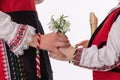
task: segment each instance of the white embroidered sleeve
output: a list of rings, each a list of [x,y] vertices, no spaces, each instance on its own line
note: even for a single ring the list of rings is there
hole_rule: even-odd
[[[32,27],[28,25],[26,25],[18,24],[12,21],[10,16],[0,11],[0,39],[2,39],[7,42],[8,45],[13,52],[17,55],[21,55],[23,54],[23,50],[28,48],[29,45],[25,42],[27,41],[28,42],[32,41],[32,37],[35,33],[35,29]]]
[[[80,61],[79,61],[80,63],[78,65],[85,68],[89,68],[94,70],[98,70],[105,71],[109,70],[119,65],[120,65],[120,16],[118,16],[117,20],[113,23],[112,27],[108,36],[108,38],[106,46],[102,47],[104,48],[98,49],[97,46],[94,45],[89,48],[83,48],[82,53],[80,57]]]

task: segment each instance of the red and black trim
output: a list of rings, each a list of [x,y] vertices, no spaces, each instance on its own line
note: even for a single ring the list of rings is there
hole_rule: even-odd
[[[101,41],[101,39],[104,37],[105,37],[104,35],[106,34],[106,37],[108,37],[108,33],[110,31],[112,23],[117,19],[118,16],[120,15],[120,12],[119,12],[120,9],[119,7],[116,11],[118,10],[118,12],[117,13],[115,13],[115,15],[114,14],[112,14],[113,12],[107,16],[104,20],[100,25],[95,31],[92,36],[88,45],[88,47],[91,47],[91,45],[96,44],[96,42],[98,42],[97,40],[96,42],[93,41],[95,40],[96,36],[100,33],[100,31],[102,31],[101,33],[102,33],[103,35],[102,35],[102,38],[100,39],[99,37],[98,39],[100,39],[99,43],[97,43],[98,49],[101,48],[106,45],[107,38],[106,38],[106,40],[103,40]],[[111,20],[109,22],[111,22],[111,24],[106,24],[106,23],[109,23],[106,20],[108,20],[109,17],[111,16]],[[102,29],[103,28],[103,26],[108,26],[104,28],[104,29]],[[111,15],[114,15],[114,16],[111,16]],[[107,28],[105,29],[105,28]],[[103,31],[103,30],[105,30]],[[108,31],[106,32],[106,31]],[[102,29],[102,30],[101,30]],[[105,32],[105,33],[104,32]]]

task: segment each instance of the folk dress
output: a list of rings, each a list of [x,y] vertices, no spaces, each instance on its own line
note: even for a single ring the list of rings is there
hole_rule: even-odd
[[[32,35],[36,34],[34,33],[39,33],[44,34],[44,32],[40,22],[38,19],[38,16],[36,10],[35,4],[38,4],[42,2],[42,0],[4,0],[0,0],[0,80],[53,80],[52,73],[51,65],[49,59],[47,51],[41,50],[40,51],[40,57],[41,66],[40,64],[41,72],[41,79],[39,79],[36,75],[36,63],[35,59],[36,55],[36,49],[29,46],[25,41],[32,41]]]

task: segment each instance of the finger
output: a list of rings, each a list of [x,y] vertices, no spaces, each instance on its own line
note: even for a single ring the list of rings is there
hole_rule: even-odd
[[[60,42],[64,42],[69,43],[69,40],[65,38],[59,38],[58,41]]]
[[[56,46],[61,47],[68,47],[72,44],[63,42],[58,42],[57,41]]]
[[[63,38],[69,39],[68,38],[65,34],[61,33],[60,32],[60,36],[63,36]]]
[[[83,45],[88,43],[89,41],[90,40],[86,40],[82,41],[79,43],[74,46],[83,46]]]
[[[77,47],[82,45],[80,44],[82,43],[78,43],[74,45]]]
[[[62,42],[69,42],[69,41],[66,35],[62,34],[63,33],[58,33],[57,39]]]
[[[49,56],[50,57],[54,59],[59,60],[65,61],[66,59],[57,55],[54,53],[50,53]]]
[[[81,42],[76,44],[75,46],[82,46],[84,42],[84,41]]]
[[[63,37],[57,37],[57,40],[60,42],[64,42],[68,43],[69,41],[67,38]]]
[[[65,37],[65,34],[61,33],[62,32],[58,32],[57,35],[63,37]]]
[[[56,48],[53,53],[54,53],[59,56],[62,57],[67,57],[59,51],[60,50]]]

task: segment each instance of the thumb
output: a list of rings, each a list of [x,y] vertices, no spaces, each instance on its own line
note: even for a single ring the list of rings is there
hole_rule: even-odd
[[[59,56],[54,53],[50,53],[49,56],[50,57],[57,60],[66,61],[66,58],[62,57]]]
[[[55,54],[61,57],[65,57],[64,58],[66,57],[57,47],[54,52]]]

